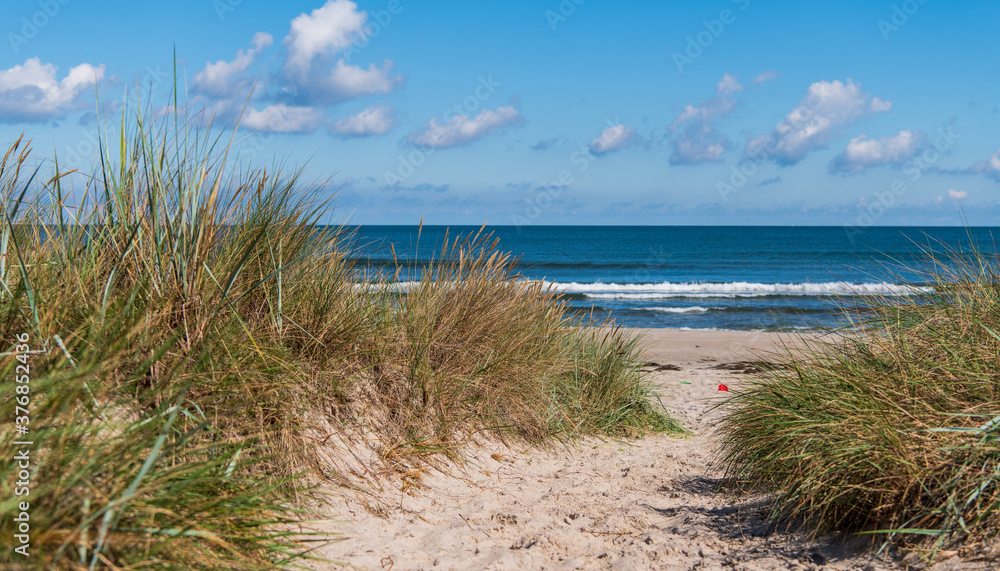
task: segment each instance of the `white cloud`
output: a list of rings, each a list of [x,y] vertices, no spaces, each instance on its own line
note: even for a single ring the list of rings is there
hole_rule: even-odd
[[[442,125],[438,124],[437,118],[432,118],[425,127],[412,134],[408,138],[409,142],[419,146],[434,148],[442,148],[462,145],[484,137],[490,133],[501,128],[522,123],[523,117],[516,108],[509,106],[501,106],[494,110],[483,110],[473,118],[461,114],[453,116],[448,122]]]
[[[996,173],[1000,173],[1000,150],[997,150],[990,158],[988,161],[988,169]]]
[[[389,75],[395,65],[387,59],[380,68],[371,63],[367,69],[357,66],[348,64],[341,58],[326,77],[318,77],[301,86],[301,94],[308,102],[322,104],[335,103],[378,93],[389,93],[404,81],[402,77]]]
[[[846,84],[837,80],[830,82],[822,81],[811,84],[801,103],[789,112],[778,126],[770,133],[751,140],[747,145],[747,155],[768,157],[782,165],[797,164],[810,151],[824,147],[846,127],[873,113],[887,111],[891,108],[891,103],[861,91],[861,85],[848,78]]]
[[[220,60],[214,63],[207,63],[204,69],[194,77],[193,82],[198,89],[213,95],[234,93],[248,85],[246,80],[238,80],[237,76],[243,72],[255,61],[261,50],[273,44],[273,37],[269,34],[259,31],[252,39],[253,48],[246,50],[238,50],[235,58],[231,61]]]
[[[394,63],[386,59],[380,67],[372,63],[366,68],[360,66],[348,64],[344,58],[338,58],[332,69],[324,64],[337,54],[352,46],[353,42],[363,33],[369,15],[350,0],[328,0],[324,5],[308,14],[303,13],[292,20],[289,33],[284,40],[288,54],[283,66],[286,78],[291,83],[282,87],[282,94],[299,105],[326,105],[379,93],[389,93],[404,82],[403,77],[390,75]]]
[[[940,175],[955,175],[959,176],[978,175],[983,175],[995,181],[1000,182],[1000,150],[996,150],[987,160],[980,160],[968,167],[946,168],[940,168],[933,166],[924,167],[924,171]]]
[[[673,150],[669,158],[670,164],[694,165],[709,162],[721,162],[723,153],[732,146],[727,137],[713,128],[709,123],[701,125],[691,125],[676,139]]]
[[[245,111],[240,123],[241,128],[267,132],[282,133],[307,133],[312,132],[326,123],[326,119],[320,111],[312,107],[292,106],[281,104],[274,104],[259,110],[250,108]]]
[[[948,199],[959,201],[964,199],[968,197],[968,193],[965,191],[957,191],[953,189],[949,189],[947,192]],[[938,204],[942,203],[946,197],[938,195],[940,196],[935,197],[934,202]]]
[[[1000,182],[1000,150],[997,150],[989,159],[978,161],[970,167],[966,168],[945,170],[938,171],[943,174],[957,174],[961,175],[978,174],[984,174],[995,181]]]
[[[726,73],[717,85],[716,88],[717,93],[721,98],[739,92],[743,91],[743,86],[741,85],[736,77],[730,74]]]
[[[919,131],[903,130],[895,136],[878,139],[867,139],[865,133],[849,141],[846,150],[833,159],[829,166],[830,172],[857,173],[871,167],[883,165],[900,165],[913,156],[923,147],[927,135]]]
[[[753,81],[756,85],[777,79],[781,76],[777,71],[773,70],[769,70],[761,73],[756,76]]]
[[[289,33],[284,42],[288,49],[288,57],[285,63],[288,70],[294,74],[305,75],[313,61],[318,56],[338,52],[348,47],[363,30],[367,17],[366,13],[357,9],[357,5],[349,0],[329,0],[321,7],[314,10],[309,14],[302,13],[292,20]]]
[[[397,122],[395,109],[388,105],[378,105],[367,109],[353,116],[340,120],[331,126],[330,130],[332,134],[344,137],[362,137],[383,134],[394,128]]]
[[[670,128],[675,130],[684,123],[695,121],[708,122],[727,115],[735,108],[737,102],[731,96],[743,90],[743,86],[738,82],[737,78],[726,73],[716,86],[716,96],[705,100],[698,106],[688,105],[675,119]]]
[[[722,160],[722,155],[731,145],[727,137],[716,129],[715,122],[725,117],[735,109],[737,102],[733,96],[744,90],[735,76],[726,73],[716,86],[716,96],[702,101],[699,106],[688,105],[677,116],[669,128],[672,132],[683,129],[673,142],[673,150],[669,159],[671,164],[693,165],[708,162],[717,162]]]
[[[606,128],[599,137],[590,142],[589,147],[592,153],[599,155],[623,149],[632,145],[637,138],[635,129],[619,124]]]
[[[79,107],[77,99],[86,89],[94,85],[96,81],[103,79],[105,71],[105,65],[96,66],[86,63],[73,67],[61,81],[57,80],[57,67],[52,64],[42,64],[39,58],[30,58],[22,65],[17,65],[5,70],[0,70],[0,122],[40,122],[63,116],[68,112]]]
[[[391,106],[377,105],[332,124],[326,117],[327,106],[366,96],[390,93],[406,80],[392,73],[394,65],[390,60],[364,67],[350,64],[337,54],[352,46],[363,30],[369,17],[351,0],[327,0],[321,7],[295,17],[283,42],[287,49],[279,73],[268,73],[255,67],[261,58],[262,51],[274,43],[274,37],[261,31],[255,35],[249,48],[237,50],[234,59],[209,62],[192,80],[197,93],[188,104],[197,103],[205,110],[198,119],[206,123],[215,122],[232,127],[239,121],[239,128],[278,133],[309,133],[321,128],[336,136],[358,137],[385,133],[397,124],[395,111]],[[252,81],[262,82],[248,106],[247,101]]]
[[[874,97],[871,101],[870,108],[872,112],[886,112],[890,110],[892,106],[892,102],[885,101],[878,97]]]

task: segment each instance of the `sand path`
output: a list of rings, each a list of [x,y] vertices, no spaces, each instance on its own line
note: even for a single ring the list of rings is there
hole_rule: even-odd
[[[318,554],[345,564],[319,568],[406,569],[699,569],[710,570],[903,569],[904,565],[874,558],[856,541],[846,544],[837,537],[810,539],[769,526],[762,498],[734,498],[718,490],[719,472],[710,468],[712,421],[718,414],[710,409],[720,396],[720,381],[737,391],[744,376],[710,367],[751,357],[749,350],[767,351],[775,348],[776,338],[767,334],[660,331],[647,337],[649,361],[679,366],[681,370],[656,372],[668,409],[694,434],[685,438],[653,436],[627,442],[586,439],[567,449],[551,451],[515,450],[497,445],[480,446],[468,451],[468,463],[445,474],[435,471],[421,477],[419,484],[386,499],[388,505],[377,516],[353,499],[344,498],[339,515],[345,539],[321,549]]]

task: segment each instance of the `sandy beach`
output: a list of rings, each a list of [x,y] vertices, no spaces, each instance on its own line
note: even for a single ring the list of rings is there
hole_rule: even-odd
[[[708,331],[646,330],[644,343],[646,359],[660,368],[654,375],[667,409],[692,433],[685,437],[651,436],[629,441],[581,440],[566,448],[547,450],[517,449],[491,443],[468,448],[466,462],[449,466],[446,473],[433,470],[397,483],[383,497],[384,505],[376,510],[348,495],[333,504],[335,522],[330,529],[343,534],[343,540],[324,547],[317,554],[340,563],[331,568],[386,569],[731,569],[744,571],[767,570],[863,569],[871,571],[912,568],[914,557],[894,561],[871,552],[863,540],[835,535],[815,538],[770,524],[765,497],[734,497],[720,489],[721,472],[711,465],[713,445],[712,433],[721,383],[738,392],[746,375],[719,366],[754,359],[779,349],[784,338],[772,333]],[[987,569],[946,555],[933,569]]]

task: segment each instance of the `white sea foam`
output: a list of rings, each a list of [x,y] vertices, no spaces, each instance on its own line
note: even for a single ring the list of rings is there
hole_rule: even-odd
[[[721,309],[719,308],[711,308],[699,306],[692,306],[688,307],[651,307],[646,309],[652,311],[656,311],[668,313],[704,313],[714,309]]]
[[[421,282],[415,281],[404,281],[402,282],[394,282],[390,287],[390,291],[401,292],[408,292],[414,289]]]
[[[585,296],[587,299],[604,300],[632,300],[636,301],[651,300],[663,300],[673,298],[698,299],[722,299],[751,298],[764,297],[776,294],[762,293],[732,294],[722,293],[607,293],[603,294],[591,293],[584,293],[561,290],[564,293],[578,293]]]
[[[889,283],[885,282],[870,283],[828,282],[802,283],[777,283],[773,284],[750,282],[670,282],[638,284],[632,283],[599,283],[553,282],[544,281],[544,285],[562,293],[584,295],[587,299],[602,300],[629,300],[638,301],[677,298],[707,299],[714,298],[750,298],[770,296],[832,296],[877,295],[906,296],[933,292],[932,287]],[[389,283],[388,290],[404,293],[412,290],[419,282],[413,281]],[[696,312],[706,308],[649,308],[657,310],[667,310],[679,312]]]
[[[719,297],[754,297],[779,295],[800,296],[818,296],[882,295],[905,296],[931,292],[933,288],[883,282],[875,283],[824,282],[816,283],[778,283],[772,284],[749,282],[712,283],[708,282],[668,282],[649,284],[609,283],[545,282],[563,293],[582,294],[591,299],[625,299],[644,300],[677,297],[696,297],[700,298]]]

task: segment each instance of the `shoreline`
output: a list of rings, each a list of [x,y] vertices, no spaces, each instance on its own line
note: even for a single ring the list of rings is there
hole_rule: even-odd
[[[760,331],[683,329],[673,328],[626,328],[621,329],[631,335],[642,337],[639,343],[648,360],[662,364],[677,363],[690,365],[711,360],[720,362],[728,359],[732,362],[761,359],[768,360],[778,357],[787,350],[802,346],[803,342],[821,338],[829,334],[821,331],[769,332]]]

